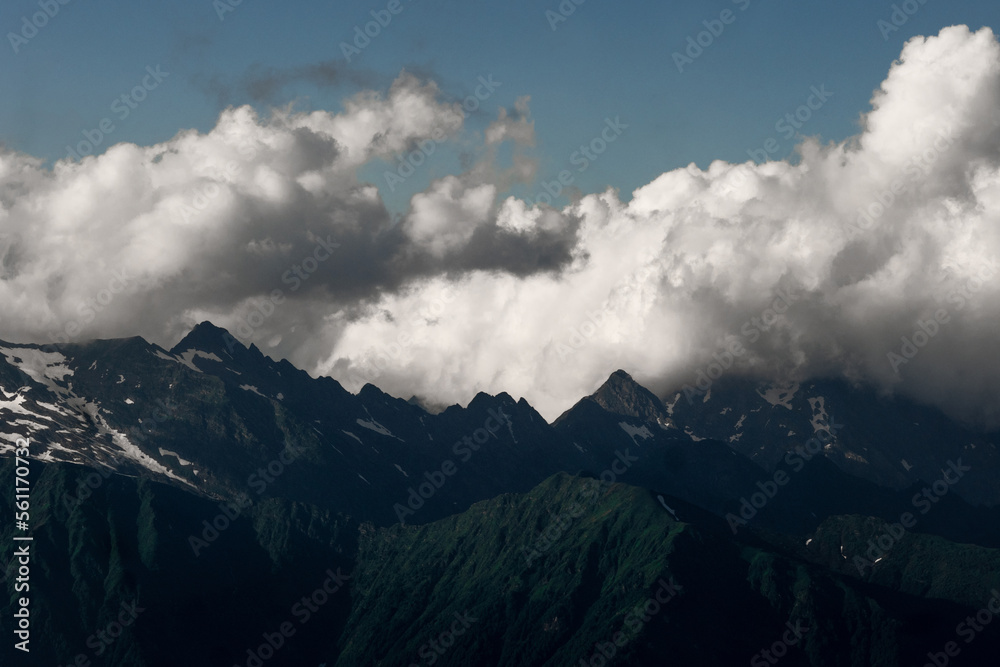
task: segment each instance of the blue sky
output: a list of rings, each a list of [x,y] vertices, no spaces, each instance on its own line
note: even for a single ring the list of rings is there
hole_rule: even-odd
[[[322,62],[334,62],[353,76],[330,88],[301,83],[279,90],[272,100],[301,109],[338,109],[343,98],[365,85],[382,90],[404,68],[437,80],[446,93],[460,100],[474,89],[478,76],[492,74],[502,85],[467,123],[471,143],[501,105],[510,108],[518,97],[529,94],[538,143],[530,154],[539,160],[538,178],[550,180],[569,164],[571,154],[598,134],[606,118],[620,117],[629,129],[573,185],[588,193],[614,185],[625,195],[665,171],[694,162],[705,168],[711,160],[744,161],[770,137],[779,143],[774,158],[787,157],[796,143],[776,131],[775,122],[807,101],[812,86],[825,85],[833,95],[800,129],[804,133],[838,141],[856,133],[859,116],[909,36],[934,33],[950,24],[998,25],[995,2],[930,0],[886,39],[877,22],[891,19],[893,3],[851,1],[832,4],[748,0],[658,4],[626,1],[587,0],[553,30],[545,11],[559,11],[559,1],[468,2],[401,0],[402,11],[348,64],[340,46],[389,2],[336,2],[245,0],[222,15],[212,0],[151,1],[71,0],[15,52],[8,33],[21,33],[23,18],[41,11],[37,1],[6,0],[0,8],[0,26],[5,37],[0,54],[0,142],[48,161],[66,156],[66,147],[110,116],[112,101],[142,81],[146,67],[160,65],[169,75],[128,117],[118,122],[106,141],[148,144],[168,139],[184,128],[210,130],[225,102],[239,104],[254,101],[238,90],[222,101],[210,82],[235,83],[253,69],[287,70]],[[431,178],[460,169],[460,146],[442,155],[397,193],[382,192],[393,210],[404,208],[409,195],[426,187]],[[732,23],[681,73],[672,56],[728,9]],[[378,165],[360,174],[383,186]],[[539,182],[514,191],[531,197],[541,186]]]

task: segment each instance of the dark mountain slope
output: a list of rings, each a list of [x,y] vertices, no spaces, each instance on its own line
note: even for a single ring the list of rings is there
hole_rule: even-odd
[[[262,635],[289,620],[299,630],[283,650],[280,665],[317,664],[332,648],[351,603],[351,592],[345,587],[316,614],[322,621],[301,625],[291,607],[322,584],[329,569],[349,575],[356,547],[357,525],[315,507],[275,500],[260,502],[230,522],[219,505],[164,484],[118,476],[91,478],[91,495],[79,505],[70,500],[87,481],[88,470],[76,465],[34,463],[31,488],[33,538],[28,591],[14,591],[19,563],[13,560],[15,526],[6,521],[0,529],[0,569],[8,593],[0,602],[0,631],[8,640],[0,643],[0,664],[72,664],[80,654],[92,664],[138,667],[206,666],[245,664],[246,649],[259,647]],[[16,598],[30,595],[31,630],[30,663],[13,646]],[[11,459],[0,460],[0,487],[13,489],[14,466]],[[112,640],[123,606],[131,608],[137,609],[120,636]],[[14,516],[6,495],[0,502],[4,516]],[[208,539],[192,548],[192,536]]]
[[[574,665],[587,660],[619,632],[628,631],[615,651],[617,664],[660,665],[667,655],[672,663],[707,665],[745,664],[783,635],[788,621],[809,628],[799,646],[790,649],[784,665],[895,665],[918,658],[926,646],[947,640],[947,632],[918,633],[912,625],[918,621],[904,610],[889,614],[880,598],[899,608],[899,594],[826,573],[823,568],[733,539],[723,522],[701,516],[695,524],[676,522],[651,493],[623,485],[603,486],[591,480],[559,475],[525,495],[501,497],[474,505],[468,512],[427,526],[383,529],[362,539],[356,585],[360,592],[342,641],[343,653],[336,664],[407,665],[432,655],[438,665]],[[969,608],[944,602],[932,606],[910,597],[914,608],[930,608],[946,618]],[[443,643],[437,640],[460,617],[477,619],[468,630]],[[649,604],[650,614],[634,614],[662,588],[676,591],[666,603]]]

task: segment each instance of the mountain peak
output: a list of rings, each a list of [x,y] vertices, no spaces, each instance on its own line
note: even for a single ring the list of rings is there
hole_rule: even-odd
[[[613,373],[603,385],[593,394],[585,399],[594,402],[610,412],[636,418],[655,423],[670,423],[670,418],[663,403],[650,391],[636,382],[627,372],[619,369]]]
[[[220,352],[232,357],[233,350],[237,347],[244,347],[225,329],[219,327],[208,321],[203,321],[195,326],[182,340],[170,350],[171,354],[178,354],[191,349],[195,349],[207,352],[219,354]]]

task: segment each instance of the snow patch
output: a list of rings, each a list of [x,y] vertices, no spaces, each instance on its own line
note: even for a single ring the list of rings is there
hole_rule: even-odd
[[[84,410],[93,417],[95,425],[101,435],[107,434],[111,435],[113,444],[128,458],[149,470],[183,483],[194,488],[193,484],[175,474],[167,468],[148,455],[130,441],[126,435],[110,427],[99,413],[99,406],[84,402]]]
[[[203,358],[221,363],[223,362],[218,356],[213,353],[208,353],[198,350],[190,349],[181,353],[180,358],[181,363],[198,372],[203,372],[197,368],[193,362],[197,358]]]
[[[506,425],[512,439],[514,443],[518,443],[515,435],[513,429],[512,421],[508,416],[506,420]],[[496,438],[499,438],[494,431],[490,431],[491,435]],[[503,414],[502,411],[501,409],[501,414]]]
[[[134,403],[134,401],[130,398],[126,398],[125,401],[125,403],[129,405],[133,405]]]
[[[675,510],[668,506],[664,499],[662,495],[658,495],[657,497],[662,506],[670,513],[675,521],[679,521],[677,516]]]
[[[757,394],[774,407],[780,405],[792,411],[791,402],[798,390],[800,386],[798,382],[790,382],[788,383],[774,384],[767,386],[763,392],[759,388]]]
[[[639,443],[635,441],[636,436],[638,436],[645,440],[653,437],[653,435],[646,426],[636,427],[625,422],[620,422],[619,425],[633,440],[633,442]]]
[[[825,405],[825,401],[824,397],[808,398],[809,405],[812,411],[812,415],[810,422],[815,432],[829,429],[829,417]]]
[[[193,465],[193,463],[182,458],[176,453],[172,451],[161,448],[158,449],[160,456],[172,456],[177,459],[182,466],[188,466]]]
[[[262,397],[267,398],[260,392],[256,386],[250,385],[240,385],[239,388],[246,391],[250,391]]]
[[[0,400],[0,413],[4,410],[9,410],[15,414],[19,414],[27,416],[36,417],[35,414],[23,407],[23,403],[25,402],[25,396],[17,393],[13,400],[7,401]]]
[[[167,354],[160,350],[157,350],[153,355],[159,358],[177,363],[182,363],[178,359],[172,356]]]
[[[61,415],[68,416],[68,413],[60,407],[56,405],[36,400],[36,404],[37,406],[54,413]],[[51,419],[43,415],[37,415],[44,419]]]
[[[69,393],[69,389],[60,385],[67,375],[73,375],[74,371],[69,368],[66,357],[59,352],[44,352],[30,348],[8,348],[0,347],[0,352],[9,364],[16,366],[35,381],[46,386],[49,390],[58,395],[65,395]]]
[[[26,427],[29,431],[29,432],[33,432],[41,430],[45,430],[49,428],[48,426],[39,424],[35,422],[22,419],[18,419],[13,422],[14,425]]]
[[[865,457],[852,451],[845,451],[844,454],[845,458],[862,463],[868,464],[869,462]],[[824,449],[832,448],[832,446],[828,444]]]
[[[402,440],[393,434],[387,429],[379,423],[373,419],[369,421],[369,420],[356,419],[356,423],[364,428],[371,430],[380,434]]]
[[[405,472],[398,464],[394,464],[395,468],[404,475],[404,476],[409,477],[408,473]]]
[[[200,373],[204,372],[193,363],[196,358],[203,358],[222,363],[221,359],[213,353],[208,353],[194,349],[190,349],[183,352],[178,356],[172,356],[157,350],[154,355],[162,359],[179,363],[186,366],[196,372]]]

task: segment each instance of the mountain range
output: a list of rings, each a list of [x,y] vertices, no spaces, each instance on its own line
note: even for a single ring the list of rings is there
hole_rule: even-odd
[[[967,643],[965,619],[988,607],[1000,582],[1000,434],[956,422],[935,409],[836,378],[767,382],[734,375],[717,378],[706,392],[676,389],[656,396],[621,369],[550,424],[525,399],[479,393],[467,404],[434,411],[366,385],[355,395],[331,377],[316,377],[240,343],[226,331],[204,321],[169,351],[139,338],[47,345],[0,343],[0,479],[2,512],[14,518],[18,442],[27,439],[31,496],[31,660],[38,664],[175,665],[456,665],[699,664],[912,665],[940,654],[955,664],[980,665],[1000,647],[995,626],[984,625]],[[11,594],[0,603],[0,632],[14,638],[19,606],[16,523],[0,523],[0,571]],[[20,655],[7,640],[0,655]]]

